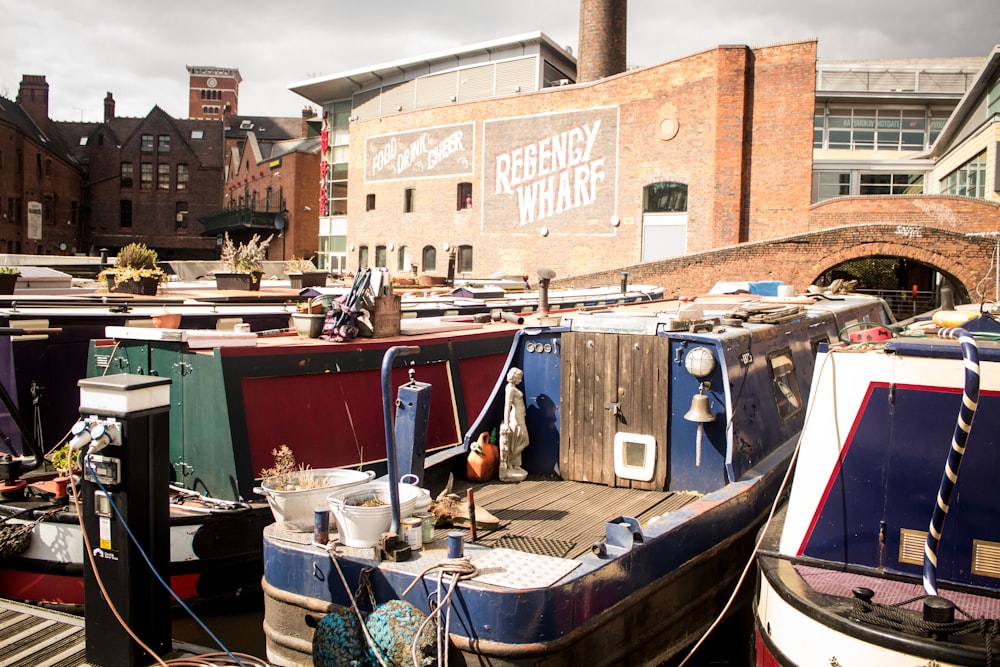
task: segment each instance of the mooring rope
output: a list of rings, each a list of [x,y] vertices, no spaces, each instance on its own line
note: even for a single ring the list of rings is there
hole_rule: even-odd
[[[456,558],[447,558],[427,568],[418,575],[404,591],[401,597],[405,596],[425,575],[435,569],[439,570],[438,575],[436,597],[436,604],[416,632],[411,647],[411,655],[414,665],[419,665],[418,656],[418,640],[422,636],[427,625],[441,615],[442,608],[447,607],[444,617],[444,623],[438,622],[437,631],[437,667],[448,667],[448,653],[447,649],[450,635],[450,601],[459,581],[475,577],[478,573],[478,568],[471,562],[467,556]],[[444,574],[451,574],[451,579],[447,591],[442,598],[441,592]]]
[[[952,494],[956,485],[968,438],[978,406],[980,387],[980,378],[978,348],[971,334],[963,328],[950,328],[940,330],[939,336],[943,338],[957,338],[961,345],[965,369],[965,380],[962,401],[957,419],[951,446],[944,469],[924,548],[923,577],[923,586],[928,595],[937,595],[936,571],[937,565],[937,549],[940,541]]]
[[[955,604],[955,610],[967,619],[936,622],[925,620],[912,612],[907,612],[904,608],[913,603],[925,599],[929,596],[918,596],[895,604],[882,604],[858,597],[853,599],[852,617],[859,621],[897,631],[927,636],[957,635],[955,636],[979,634],[985,642],[986,667],[990,667],[994,662],[994,644],[1000,633],[1000,621],[994,619],[973,617]]]

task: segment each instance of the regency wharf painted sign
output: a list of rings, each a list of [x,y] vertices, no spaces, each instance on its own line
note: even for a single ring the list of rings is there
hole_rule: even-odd
[[[617,157],[618,110],[612,107],[584,111],[487,121],[484,134],[483,231],[511,230],[544,223],[549,228],[557,231],[559,223],[585,222],[589,219],[608,219],[615,214]]]
[[[394,134],[369,137],[366,142],[365,182],[373,182],[407,178],[442,177],[471,174],[473,170],[474,123],[436,127]]]

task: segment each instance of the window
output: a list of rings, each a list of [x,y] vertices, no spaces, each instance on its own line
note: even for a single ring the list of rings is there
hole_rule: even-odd
[[[366,206],[365,211],[371,211],[375,210],[376,206],[376,197],[374,193],[370,193],[366,195]]]
[[[187,164],[181,163],[176,166],[176,190],[187,190],[189,186],[189,169]]]
[[[688,188],[687,184],[672,182],[658,182],[644,187],[644,213],[675,213],[687,211]]]
[[[52,161],[49,157],[45,161],[45,174],[48,178],[52,176]]]
[[[422,251],[422,271],[427,272],[436,271],[436,248],[432,245],[426,245]]]
[[[76,227],[79,223],[78,212],[78,202],[74,200],[75,201],[71,201],[70,208],[70,217],[69,224]]]
[[[473,269],[473,250],[471,245],[462,245],[458,247],[456,270],[460,273],[471,273]]]
[[[17,149],[15,155],[15,173],[18,174],[22,173],[23,169],[23,149]]]
[[[818,107],[814,115],[814,148],[865,150],[921,151],[933,143],[947,119],[951,110],[924,108],[828,108]]]
[[[400,272],[410,272],[414,267],[412,264],[410,249],[404,245],[399,247],[398,255],[397,270]]]
[[[191,130],[190,137],[193,140],[200,140],[204,138],[204,130]]]
[[[387,265],[387,251],[386,246],[378,245],[375,250],[375,268],[385,268]]]
[[[404,213],[410,213],[414,212],[415,196],[415,188],[407,188],[404,192]]]
[[[802,401],[795,373],[795,367],[790,350],[788,348],[769,354],[768,361],[772,379],[774,395],[779,414],[783,420],[788,421],[802,409]]]
[[[152,163],[147,163],[145,162],[140,164],[140,190],[152,190],[153,186],[153,167]]]
[[[175,203],[175,229],[187,228],[188,206],[188,202],[179,201]]]
[[[368,246],[364,245],[359,247],[359,268],[363,269],[369,267],[369,250]]]
[[[923,174],[861,173],[860,178],[860,195],[890,195],[923,194]]]
[[[142,134],[141,137],[141,151],[146,152],[153,152],[153,135],[149,134]]]
[[[986,194],[986,150],[980,153],[941,180],[941,192],[944,194],[984,199]]]
[[[120,219],[119,223],[122,228],[132,228],[132,200],[120,200]]]
[[[44,223],[51,225],[55,224],[54,212],[55,210],[55,201],[53,195],[45,195],[43,199],[43,219]]]
[[[470,210],[472,207],[472,183],[464,182],[457,185],[457,210]]]
[[[133,163],[129,162],[123,162],[121,165],[120,188],[133,188],[133,180],[134,174]]]
[[[813,203],[837,197],[850,195],[851,176],[850,172],[814,172],[812,178],[812,203]]]
[[[170,152],[170,147],[171,139],[170,135],[161,134],[158,138],[158,152]]]
[[[161,163],[157,165],[157,189],[162,190],[170,190],[170,165],[165,163]]]

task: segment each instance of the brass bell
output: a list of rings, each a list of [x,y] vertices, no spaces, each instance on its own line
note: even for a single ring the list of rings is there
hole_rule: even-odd
[[[715,421],[715,416],[709,410],[709,396],[700,393],[693,396],[691,407],[688,412],[684,415],[684,419],[689,421],[701,423],[706,423]]]

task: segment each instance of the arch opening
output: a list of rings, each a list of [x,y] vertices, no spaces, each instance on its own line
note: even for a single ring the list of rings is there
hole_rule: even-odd
[[[823,287],[831,286],[834,281],[855,282],[854,291],[876,295],[884,299],[898,319],[903,319],[927,312],[941,306],[942,300],[942,289],[950,288],[954,304],[970,303],[970,295],[960,280],[936,267],[911,258],[899,256],[868,256],[846,260],[824,271],[812,284]]]

